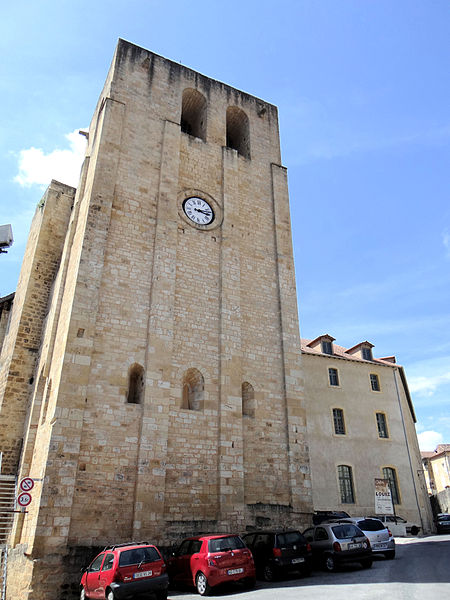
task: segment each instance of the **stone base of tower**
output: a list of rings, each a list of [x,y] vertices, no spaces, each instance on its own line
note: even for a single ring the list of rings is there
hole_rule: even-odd
[[[105,546],[69,546],[59,552],[36,558],[27,554],[27,544],[20,544],[9,551],[8,558],[7,589],[6,600],[74,600],[79,599],[81,571]],[[198,520],[166,521],[164,525],[159,523],[158,538],[145,536],[150,542],[157,544],[163,555],[168,556],[173,548],[185,537],[209,533],[228,533],[233,532],[244,533],[253,529],[268,528],[294,528],[302,530],[310,524],[311,513],[295,512],[291,506],[257,503],[246,506],[223,519],[211,520]],[[138,533],[135,538],[140,538]]]

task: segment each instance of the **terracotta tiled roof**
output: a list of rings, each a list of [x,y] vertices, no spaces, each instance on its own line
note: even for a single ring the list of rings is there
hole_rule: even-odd
[[[393,367],[394,365],[398,367],[402,366],[392,362],[392,357],[388,357],[388,359],[378,359],[374,357],[372,361],[368,361],[348,353],[346,348],[333,343],[333,354],[332,356],[352,361],[364,363],[375,363]],[[301,341],[301,349],[303,353],[308,354],[325,356],[329,358],[331,355],[322,352],[320,344],[313,348],[309,346],[310,343],[319,339],[311,340],[302,338]]]
[[[439,457],[446,453],[446,452],[450,452],[450,444],[439,444],[436,449],[436,450],[431,452],[429,451],[421,452],[421,457],[424,458],[429,459]]]
[[[450,444],[439,444],[436,449],[436,452],[441,452],[450,451]]]
[[[421,457],[424,459],[430,458],[436,456],[436,453],[433,451],[421,451]]]

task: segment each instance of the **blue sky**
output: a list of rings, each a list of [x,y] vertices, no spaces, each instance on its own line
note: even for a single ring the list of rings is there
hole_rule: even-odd
[[[0,260],[0,297],[15,290],[31,217],[46,185],[52,177],[76,186],[77,158],[83,149],[83,138],[74,132],[88,126],[119,36],[279,106],[283,164],[288,168],[301,335],[309,338],[328,332],[346,348],[366,339],[375,344],[374,356],[394,355],[405,367],[418,419],[417,428],[422,449],[434,449],[437,443],[450,443],[450,227],[449,182],[450,160],[450,3],[446,0],[247,0],[220,2],[212,0],[130,0],[123,2],[100,0],[25,0],[2,7],[0,14],[0,88],[3,119],[0,131],[0,224],[12,223],[16,243]]]

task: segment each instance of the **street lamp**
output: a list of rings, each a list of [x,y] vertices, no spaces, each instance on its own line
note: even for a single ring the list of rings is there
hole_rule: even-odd
[[[12,228],[10,224],[5,225],[0,225],[0,253],[5,253],[7,252],[6,248],[8,248],[13,244],[13,239]]]

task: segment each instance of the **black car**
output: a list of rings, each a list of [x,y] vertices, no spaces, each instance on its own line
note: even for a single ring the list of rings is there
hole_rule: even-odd
[[[267,581],[271,581],[287,573],[296,571],[308,576],[311,572],[312,560],[312,553],[310,545],[299,531],[293,530],[286,531],[280,530],[266,530],[249,533],[241,537],[252,552],[258,577]]]
[[[450,533],[450,514],[440,514],[437,516],[436,523],[437,534],[444,533]]]
[[[349,518],[351,516],[347,512],[343,511],[319,510],[314,512],[313,517],[313,524],[318,525],[323,522],[341,519]]]

